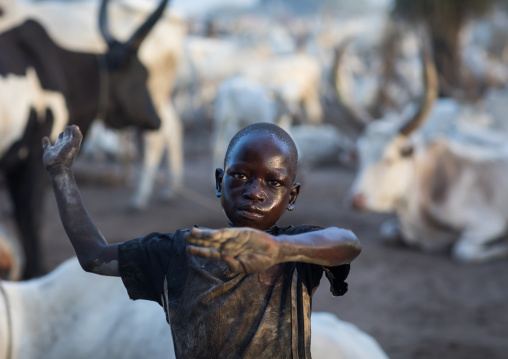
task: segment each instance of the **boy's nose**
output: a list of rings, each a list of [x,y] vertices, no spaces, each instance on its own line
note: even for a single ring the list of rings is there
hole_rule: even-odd
[[[250,200],[259,201],[257,202],[262,202],[265,200],[266,196],[261,184],[261,181],[255,180],[253,180],[247,187],[244,193],[244,197]]]

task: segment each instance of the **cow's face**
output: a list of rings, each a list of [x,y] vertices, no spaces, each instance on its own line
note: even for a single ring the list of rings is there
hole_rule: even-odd
[[[156,110],[150,94],[147,88],[148,73],[146,69],[140,61],[135,53],[130,53],[119,45],[119,49],[112,49],[106,56],[109,72],[109,94],[107,112],[105,123],[114,128],[118,128],[128,126],[135,126],[140,128],[149,130],[158,129],[160,125],[160,118]]]
[[[348,195],[348,202],[353,208],[381,212],[391,212],[395,210],[400,202],[407,195],[413,176],[413,166],[414,146],[407,137],[390,133],[368,133],[358,140],[357,146],[359,165],[358,173]]]

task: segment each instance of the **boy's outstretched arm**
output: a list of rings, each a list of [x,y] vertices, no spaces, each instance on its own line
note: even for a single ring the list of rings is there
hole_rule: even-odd
[[[241,273],[253,273],[262,271],[277,263],[293,261],[311,263],[331,267],[349,263],[361,253],[361,246],[357,238],[351,231],[334,227],[330,227],[322,230],[292,235],[273,236],[265,232],[250,228],[229,228],[214,230],[193,228],[186,236],[187,241],[191,244],[187,249],[191,254],[207,258],[226,261],[231,271]]]
[[[60,134],[53,146],[47,137],[42,138],[43,154],[43,163],[50,176],[63,226],[73,246],[79,261],[84,270],[98,274],[115,276],[119,276],[118,261],[118,244],[108,244],[93,222],[84,205],[73,174],[71,168],[72,163],[79,151],[82,138],[82,134],[77,126],[73,125],[65,128],[64,132]]]

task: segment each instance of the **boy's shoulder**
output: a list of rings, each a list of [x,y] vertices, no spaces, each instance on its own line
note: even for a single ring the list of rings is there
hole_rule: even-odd
[[[288,234],[288,235],[304,233],[321,230],[325,228],[317,225],[309,224],[300,224],[298,225],[276,226],[275,226],[266,231],[273,235],[275,235]]]

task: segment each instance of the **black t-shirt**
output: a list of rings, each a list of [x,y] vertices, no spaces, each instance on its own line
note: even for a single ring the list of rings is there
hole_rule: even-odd
[[[119,260],[121,277],[131,299],[143,299],[155,301],[161,305],[171,326],[176,356],[178,358],[206,359],[229,358],[310,358],[310,330],[311,296],[318,286],[324,270],[330,282],[332,295],[343,295],[347,290],[346,278],[349,271],[349,265],[328,268],[313,264],[290,262],[274,266],[264,272],[248,275],[231,273],[225,263],[192,256],[187,253],[184,235],[188,229],[166,234],[152,233],[144,237],[134,239],[120,245]],[[285,234],[298,234],[323,229],[317,226],[302,225],[283,227],[273,227],[269,232],[274,235]]]

